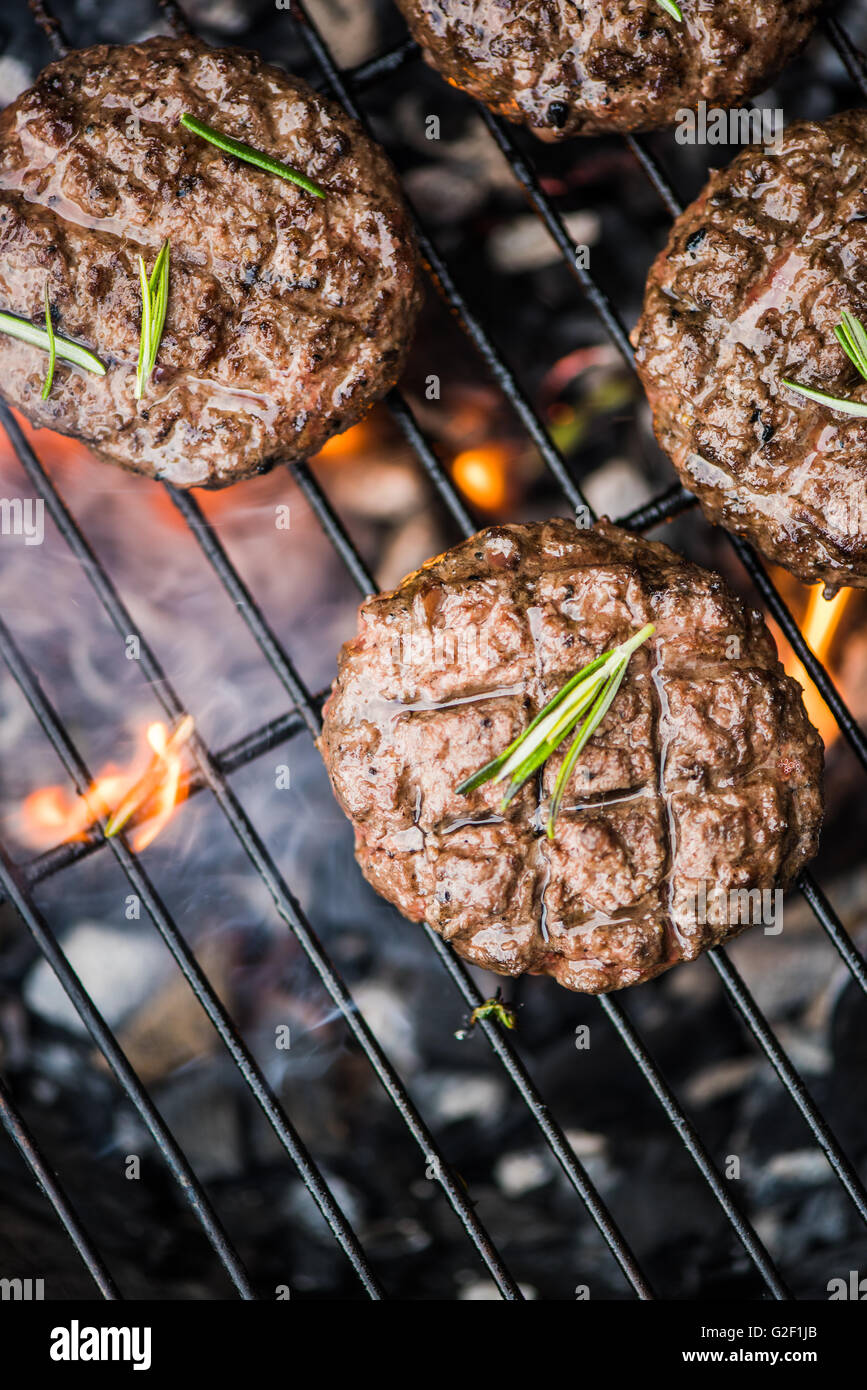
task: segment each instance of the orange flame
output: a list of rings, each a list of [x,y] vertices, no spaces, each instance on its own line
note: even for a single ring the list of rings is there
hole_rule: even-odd
[[[800,624],[804,639],[816,657],[825,664],[841,619],[853,593],[852,589],[842,589],[828,602],[822,598],[823,585],[819,584],[811,588],[805,614]],[[786,652],[784,664],[787,673],[795,678],[803,688],[805,705],[809,718],[821,734],[826,746],[830,746],[839,734],[837,723],[800,660],[784,640],[782,644]],[[782,640],[778,633],[778,643]]]
[[[457,455],[452,464],[453,477],[457,485],[471,503],[483,510],[495,512],[504,508],[509,500],[510,490],[508,473],[509,451],[502,445],[493,444],[468,449]]]
[[[329,462],[341,462],[356,458],[373,444],[373,431],[369,421],[362,421],[327,440],[314,457],[318,460],[325,460]]]
[[[137,760],[138,770],[123,772],[110,764],[82,797],[75,797],[63,786],[51,786],[35,790],[22,803],[23,838],[36,849],[52,847],[59,840],[83,840],[100,819],[106,818],[105,835],[118,834],[130,820],[138,825],[130,843],[136,852],[141,851],[157,837],[187,794],[181,780],[182,764],[181,750],[193,732],[194,720],[186,715],[170,734],[164,724],[158,721],[148,726],[145,736],[153,754],[143,769],[141,756]]]

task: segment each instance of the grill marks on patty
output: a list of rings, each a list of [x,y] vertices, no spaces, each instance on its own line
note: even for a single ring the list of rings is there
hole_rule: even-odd
[[[804,580],[867,586],[867,422],[805,399],[782,384],[784,378],[842,397],[863,392],[863,383],[834,337],[843,309],[867,318],[867,113],[853,110],[822,124],[803,121],[787,129],[779,152],[745,151],[726,169],[715,173],[700,198],[680,216],[648,279],[642,316],[633,334],[637,365],[651,404],[657,438],[709,517],[743,536]]]
[[[414,920],[426,919],[468,959],[502,973],[547,972],[570,988],[597,992],[644,980],[739,929],[722,923],[696,923],[688,902],[700,879],[727,888],[769,888],[792,877],[814,850],[821,813],[821,744],[803,712],[799,688],[781,671],[771,637],[758,615],[745,609],[718,578],[604,522],[589,532],[558,520],[544,525],[494,527],[426,565],[394,591],[362,604],[358,636],[342,648],[338,677],[326,707],[321,747],[338,798],[355,826],[357,858],[372,884]],[[657,623],[657,633],[633,657],[616,702],[582,755],[567,792],[552,845],[540,832],[539,797],[550,796],[565,747],[548,760],[538,786],[529,781],[503,815],[498,811],[502,788],[487,783],[467,798],[454,792],[461,780],[502,751],[574,671],[648,621]],[[433,660],[440,625],[453,635],[456,661]],[[414,662],[394,659],[411,632],[428,634]]]
[[[82,437],[108,461],[181,485],[224,486],[283,460],[307,456],[362,415],[397,380],[421,299],[415,243],[396,177],[386,157],[339,107],[296,79],[239,50],[213,49],[195,40],[155,38],[136,45],[87,49],[52,65],[0,117],[0,307],[41,324],[46,277],[57,330],[87,343],[110,367],[103,380],[62,368],[47,402],[40,401],[45,355],[0,335],[0,392],[34,422]],[[139,252],[150,270],[164,238],[171,243],[172,263],[168,316],[152,383],[137,411],[132,398],[140,328]],[[224,153],[178,126],[184,110],[306,173],[327,187],[324,200]]]
[[[396,0],[430,63],[447,79],[510,120],[527,124],[542,138],[553,140],[587,133],[652,129],[674,123],[681,108],[694,108],[700,100],[728,107],[765,88],[808,37],[821,4],[816,0],[685,0],[681,24],[653,0],[486,0]]]

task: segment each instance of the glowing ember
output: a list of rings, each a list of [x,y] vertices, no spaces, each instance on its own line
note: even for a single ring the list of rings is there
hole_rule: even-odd
[[[507,503],[510,493],[508,475],[509,452],[503,447],[496,444],[469,449],[459,454],[453,461],[452,470],[455,482],[470,502],[483,510],[496,511],[503,509]]]
[[[31,793],[22,804],[23,838],[35,848],[48,848],[60,840],[85,839],[89,830],[101,819],[107,817],[106,835],[117,834],[131,820],[138,825],[130,843],[135,851],[141,851],[156,838],[184,797],[181,750],[193,732],[194,722],[191,716],[185,716],[170,735],[162,722],[151,723],[145,734],[153,754],[142,770],[140,757],[137,770],[123,772],[113,766],[106,768],[83,797],[74,797],[62,786],[50,786]]]
[[[817,658],[825,664],[841,619],[854,591],[842,588],[830,602],[822,598],[822,584],[811,587],[805,615],[800,624],[804,639]],[[795,678],[803,688],[805,706],[810,719],[822,736],[827,747],[838,737],[838,727],[825,702],[797,656],[783,640],[785,655],[784,665],[787,673]],[[782,638],[777,634],[779,644]]]
[[[373,439],[372,427],[368,421],[362,421],[328,440],[314,457],[332,462],[345,461],[356,457],[372,445]]]

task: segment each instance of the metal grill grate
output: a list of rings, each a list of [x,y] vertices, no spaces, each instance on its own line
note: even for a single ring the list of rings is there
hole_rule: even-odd
[[[108,839],[64,843],[18,866],[0,843],[0,899],[12,901],[129,1100],[134,1104],[240,1297],[255,1298],[248,1275],[201,1183],[67,960],[35,899],[37,884],[107,846],[142,903],[371,1298],[384,1297],[361,1244],[140,862],[119,837]],[[517,1300],[523,1295],[484,1227],[460,1177],[455,1174],[229,784],[230,774],[299,733],[318,734],[324,692],[310,693],[191,494],[166,489],[288,697],[288,711],[216,754],[196,734],[189,744],[196,767],[188,780],[189,793],[211,792],[234,833],[424,1156],[504,1299]],[[0,404],[0,418],[20,463],[120,636],[139,635],[142,674],[172,721],[184,713],[180,699],[94,551],[8,409]],[[690,1119],[666,1083],[621,1003],[606,995],[597,1002],[618,1033],[774,1299],[792,1296],[753,1226],[740,1211]],[[483,1020],[479,1026],[638,1298],[655,1297],[638,1261],[509,1040],[494,1024]],[[773,1067],[861,1217],[867,1223],[867,1195],[860,1179],[725,951],[718,948],[709,954],[733,1008]],[[586,502],[546,428],[422,229],[417,228],[424,258],[435,281],[572,507]],[[481,107],[486,126],[616,346],[631,365],[631,347],[617,311],[576,258],[574,242],[508,127]],[[862,767],[867,772],[867,740],[820,661],[813,655],[763,565],[746,543],[730,538],[753,583],[823,696]],[[1,1082],[0,1119],[48,1197],[104,1299],[122,1296]],[[340,72],[302,4],[296,0],[295,15],[330,93],[364,123],[355,95],[420,56],[409,40],[349,73]],[[67,731],[5,625],[0,621],[0,653],[79,794],[91,784],[91,777]],[[477,527],[405,400],[395,390],[387,404],[462,535],[471,535]],[[306,463],[298,463],[290,471],[361,594],[376,589],[370,573]],[[804,871],[796,884],[857,984],[867,995],[867,965],[813,876]],[[639,532],[694,506],[692,495],[676,485],[619,522]],[[482,999],[465,965],[428,926],[426,937],[468,1007],[474,1008]],[[867,98],[867,68],[838,22],[829,19],[825,31],[861,92]],[[669,211],[676,216],[680,205],[644,141],[629,136],[626,141]],[[43,3],[31,0],[30,7],[58,55],[69,45]],[[178,33],[187,25],[177,4],[161,4]]]

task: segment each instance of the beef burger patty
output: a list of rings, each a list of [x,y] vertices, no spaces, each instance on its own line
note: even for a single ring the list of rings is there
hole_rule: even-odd
[[[867,587],[867,421],[808,398],[783,382],[790,381],[867,407],[867,385],[834,335],[845,311],[867,321],[867,111],[851,111],[822,124],[803,121],[788,128],[778,153],[744,152],[727,168],[713,174],[703,193],[676,222],[648,280],[642,316],[634,332],[638,367],[652,407],[657,438],[709,517],[736,532],[804,580]]]
[[[752,918],[745,895],[730,898],[731,890],[765,890],[787,883],[815,851],[822,812],[822,744],[805,715],[799,686],[783,672],[765,622],[731,593],[721,578],[605,522],[583,531],[567,520],[489,528],[420,568],[392,592],[370,598],[360,608],[358,635],[341,649],[338,675],[325,708],[320,745],[338,800],[354,825],[357,858],[369,882],[412,920],[426,920],[469,961],[503,974],[545,973],[572,989],[601,993],[649,978],[735,934]],[[573,673],[650,622],[656,631],[631,659],[624,683],[573,773],[551,840],[544,833],[545,810],[566,744],[501,812],[502,787],[489,782],[464,797],[455,788],[514,740]]]
[[[282,460],[306,456],[355,421],[399,376],[421,297],[414,240],[394,172],[385,156],[337,105],[247,51],[214,49],[190,39],[153,38],[137,45],[84,49],[52,65],[0,117],[0,309],[43,325],[46,281],[55,330],[91,349],[108,367],[104,378],[58,363],[50,396],[41,400],[47,354],[0,333],[0,393],[34,422],[84,439],[103,459],[178,485],[222,487]],[[168,312],[154,372],[141,401],[134,400],[142,301],[137,255],[151,272],[164,239],[171,243]],[[322,198],[216,148],[178,124],[184,112],[287,165],[323,187]]]
[[[430,63],[452,84],[471,94],[508,119],[529,125],[537,135],[550,140],[609,130],[646,130],[673,124],[680,108],[695,107],[701,99],[728,107],[765,88],[810,34],[821,0],[680,0],[683,23],[678,21],[653,0],[529,0],[396,0]]]

